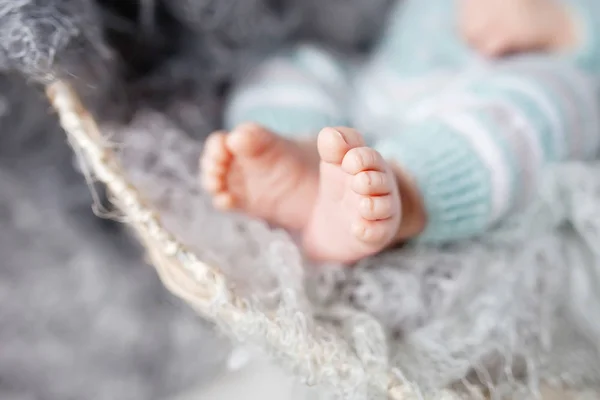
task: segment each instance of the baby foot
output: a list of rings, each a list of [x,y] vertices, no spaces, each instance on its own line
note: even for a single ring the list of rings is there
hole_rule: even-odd
[[[392,169],[376,150],[366,147],[360,134],[352,129],[344,128],[335,129],[325,128],[318,136],[318,148],[321,159],[319,192],[312,215],[305,229],[303,239],[306,252],[314,259],[323,261],[352,262],[376,253],[393,243],[399,231],[401,219],[401,202],[398,185]]]
[[[230,133],[216,132],[207,139],[201,159],[201,177],[204,188],[212,195],[215,207],[222,210],[239,210],[249,215],[290,230],[296,230],[302,228],[310,214],[318,188],[318,159],[315,150],[301,144],[284,139],[256,124],[243,124]]]
[[[564,4],[555,0],[460,0],[460,28],[465,39],[480,52],[487,56],[493,57],[502,56],[510,53],[534,51],[560,51],[576,47],[578,39],[576,32],[575,20]]]

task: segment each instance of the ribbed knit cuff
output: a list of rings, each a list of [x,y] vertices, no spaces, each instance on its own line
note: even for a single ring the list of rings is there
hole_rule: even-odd
[[[247,109],[238,109],[231,107],[226,111],[225,120],[225,129],[231,130],[241,123],[248,122],[255,122],[283,136],[290,138],[297,138],[306,135],[315,135],[323,128],[329,126],[345,126],[349,124],[342,114],[337,115],[333,114],[329,114],[318,110],[306,108],[304,109],[285,106],[278,106],[274,104],[270,106],[259,106]]]
[[[314,135],[327,126],[349,125],[347,109],[348,93],[350,86],[351,69],[341,56],[312,45],[298,45],[268,59],[239,83],[229,96],[225,112],[225,128],[230,129],[243,122],[257,122],[282,135],[294,137],[310,134]]]
[[[578,33],[581,40],[579,45],[571,54],[571,56],[579,66],[583,67],[590,72],[596,73],[600,67],[600,25],[599,21],[600,15],[600,1],[596,0],[574,0],[567,3],[567,6],[571,11],[576,20],[575,22],[579,29]]]
[[[377,143],[376,148],[385,158],[396,163],[415,180],[424,201],[427,217],[427,225],[425,230],[416,240],[426,242],[440,243],[469,238],[484,233],[489,227],[491,219],[491,199],[492,191],[489,171],[464,137],[452,131],[449,127],[437,122],[427,122],[385,139]]]

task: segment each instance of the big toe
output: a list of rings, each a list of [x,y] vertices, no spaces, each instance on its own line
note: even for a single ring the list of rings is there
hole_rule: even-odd
[[[327,163],[341,165],[342,162],[345,156],[351,149],[364,146],[364,140],[361,134],[355,130],[350,128],[340,127],[342,128],[325,128],[319,133],[317,145],[321,160]]]
[[[254,157],[258,156],[273,145],[277,138],[275,134],[258,124],[254,123],[245,123],[238,126],[227,136],[226,141],[227,146],[234,155],[246,157]]]

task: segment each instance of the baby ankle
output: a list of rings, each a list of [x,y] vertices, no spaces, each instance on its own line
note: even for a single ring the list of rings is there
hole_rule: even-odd
[[[392,162],[390,164],[397,183],[401,202],[401,219],[396,238],[396,242],[403,242],[419,236],[425,230],[427,223],[427,216],[423,198],[414,180],[410,178],[408,174],[403,171],[401,167]]]

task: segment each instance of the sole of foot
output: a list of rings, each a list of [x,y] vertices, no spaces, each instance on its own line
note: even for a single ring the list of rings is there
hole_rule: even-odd
[[[257,124],[247,123],[239,126],[229,133],[221,131],[213,133],[206,141],[200,163],[201,179],[204,189],[213,196],[213,202],[216,208],[226,211],[239,211],[286,229],[295,230],[303,228],[311,212],[318,188],[318,161],[315,151],[298,143],[285,139]]]
[[[319,133],[317,146],[320,157],[319,189],[314,208],[303,234],[303,243],[308,256],[319,261],[350,263],[379,252],[392,244],[397,236],[401,220],[401,200],[397,180],[391,167],[376,150],[366,146],[362,137],[357,131],[347,128],[326,128]]]

